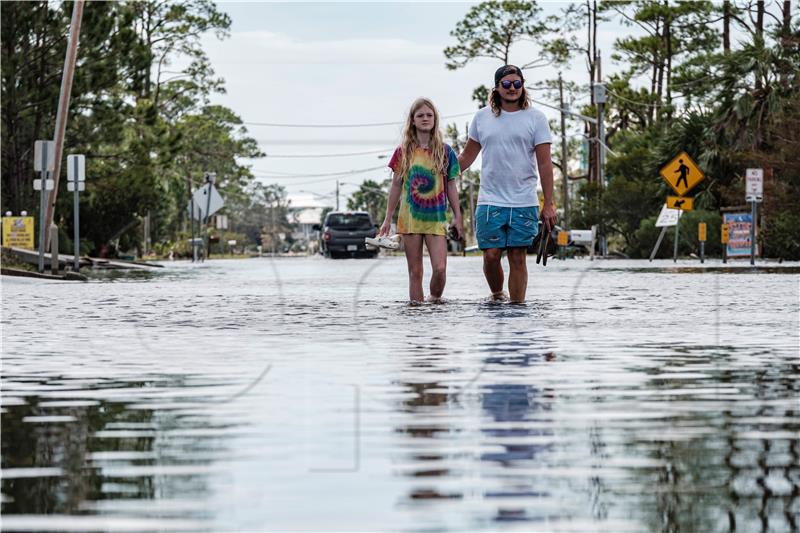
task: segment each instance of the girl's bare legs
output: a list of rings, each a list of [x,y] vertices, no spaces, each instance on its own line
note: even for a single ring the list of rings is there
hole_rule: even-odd
[[[424,302],[424,295],[422,286],[423,272],[423,235],[417,234],[403,234],[402,236],[408,268],[409,278],[409,297],[412,302]]]
[[[436,301],[441,299],[444,289],[446,281],[447,243],[445,236],[437,235],[424,235],[425,241],[429,253],[432,270],[432,274],[430,284],[430,295],[432,300]]]

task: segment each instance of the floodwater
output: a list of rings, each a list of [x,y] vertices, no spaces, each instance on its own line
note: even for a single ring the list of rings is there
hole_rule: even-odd
[[[755,272],[743,265],[728,269],[696,262],[550,261],[545,269],[530,258],[529,301],[525,306],[487,303],[480,257],[450,257],[445,305],[406,306],[406,267],[403,257],[335,261],[314,257],[171,264],[152,273],[98,274],[86,284],[4,278],[2,284],[2,529],[8,531],[378,531],[793,531],[800,527],[800,326],[798,266]]]

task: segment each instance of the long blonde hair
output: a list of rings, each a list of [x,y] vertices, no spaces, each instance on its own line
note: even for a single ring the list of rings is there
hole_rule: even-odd
[[[441,132],[439,128],[439,115],[437,109],[429,99],[421,97],[415,100],[411,106],[404,129],[401,144],[401,152],[400,163],[397,169],[397,173],[404,179],[409,172],[414,153],[419,144],[418,144],[416,127],[414,125],[414,114],[423,106],[427,106],[433,111],[434,117],[434,123],[428,148],[430,151],[437,170],[443,173],[448,161],[445,146]]]

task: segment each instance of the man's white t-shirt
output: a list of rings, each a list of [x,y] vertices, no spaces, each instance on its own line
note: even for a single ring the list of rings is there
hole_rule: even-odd
[[[469,128],[469,137],[480,144],[482,161],[480,189],[477,204],[505,207],[526,207],[539,205],[537,194],[538,168],[534,149],[537,145],[552,142],[550,130],[545,116],[541,111],[530,108],[513,112],[503,111],[496,117],[489,106],[479,110],[474,117]]]

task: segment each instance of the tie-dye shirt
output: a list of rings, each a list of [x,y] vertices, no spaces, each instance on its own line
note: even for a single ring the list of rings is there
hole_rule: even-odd
[[[423,234],[446,235],[447,211],[448,206],[446,181],[454,180],[460,173],[460,167],[455,153],[451,147],[445,144],[445,149],[447,160],[447,168],[437,168],[429,149],[417,147],[407,174],[404,178],[404,182],[397,222],[397,231],[401,234]],[[397,147],[388,165],[393,171],[397,171],[400,164],[402,147]],[[445,181],[443,174],[447,176]]]

